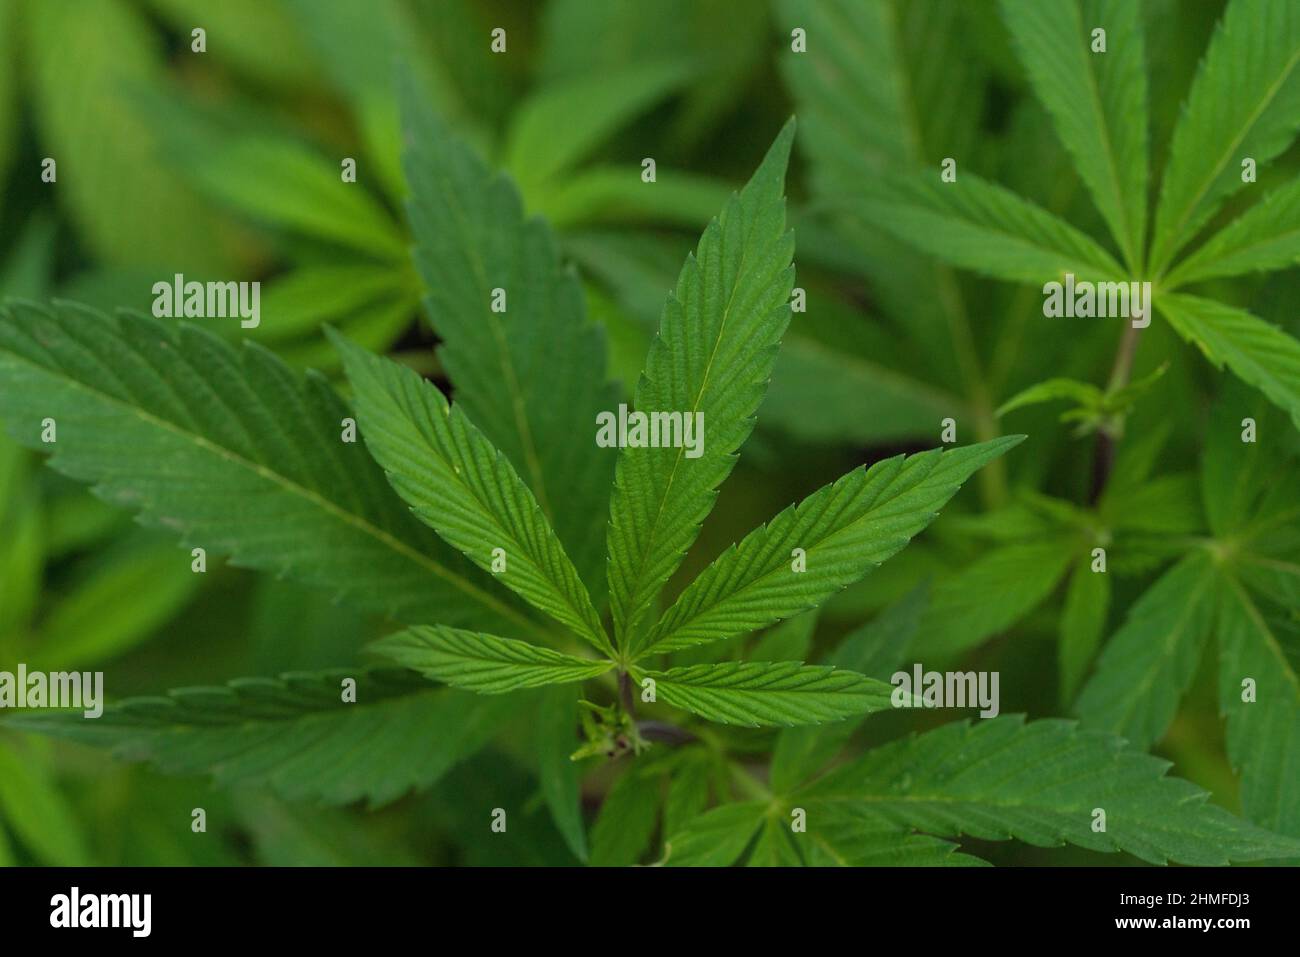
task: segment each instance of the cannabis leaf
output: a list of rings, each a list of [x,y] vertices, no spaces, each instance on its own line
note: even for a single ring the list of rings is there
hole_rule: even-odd
[[[504,455],[468,420],[459,404],[450,406],[438,388],[407,367],[376,356],[333,335],[356,395],[360,426],[368,446],[399,494],[412,504],[416,515],[483,569],[491,569],[495,560],[505,560],[507,570],[500,575],[502,582],[600,650],[613,651],[590,597],[536,500]]]
[[[1128,749],[1120,737],[1079,730],[1071,721],[1043,720],[1027,723],[1017,715],[975,722],[958,722],[887,744],[794,793],[790,799],[806,807],[811,833],[823,808],[844,808],[863,824],[888,824],[948,838],[967,834],[987,841],[1014,838],[1039,846],[1057,846],[1065,842],[1096,851],[1124,850],[1150,862],[1212,865],[1287,857],[1300,852],[1300,842],[1268,833],[1206,802],[1207,794],[1187,782],[1164,777],[1169,764]],[[1096,826],[1099,811],[1105,814],[1105,829]]]
[[[1171,143],[1158,206],[1150,261],[1155,274],[1162,273],[1179,250],[1205,225],[1224,200],[1245,185],[1240,164],[1245,157],[1262,167],[1290,146],[1300,122],[1300,10],[1287,0],[1233,0],[1227,7],[1193,83]]]
[[[266,785],[286,799],[342,804],[364,799],[373,807],[391,802],[413,788],[424,789],[491,739],[515,711],[504,699],[433,688],[407,671],[378,670],[369,672],[332,671],[234,680],[223,686],[175,689],[163,697],[130,698],[108,707],[98,719],[85,720],[79,712],[25,712],[9,718],[5,726],[110,748],[128,760],[145,760],[172,774],[210,773],[223,785]],[[344,680],[355,680],[355,702],[344,701]]]
[[[1124,271],[1102,247],[1062,219],[994,183],[987,182],[970,173],[960,171],[955,182],[941,183],[936,172],[927,176],[884,178],[865,190],[860,206],[870,218],[920,249],[950,263],[997,278],[1034,283],[1049,281],[1068,273],[1093,281],[1112,281],[1123,277]]]
[[[1281,408],[1289,413],[1293,422],[1300,428],[1300,342],[1278,328],[1242,310],[1202,298],[1179,294],[1169,294],[1157,300],[1158,307],[1178,333],[1199,347],[1206,357],[1216,366],[1226,365],[1244,381],[1256,387]]]
[[[1269,194],[1175,266],[1166,279],[1168,288],[1251,272],[1267,272],[1295,265],[1300,258],[1300,181],[1293,181]]]
[[[1086,726],[1116,731],[1143,748],[1162,738],[1196,672],[1210,634],[1218,636],[1220,705],[1228,721],[1229,756],[1242,771],[1243,804],[1252,820],[1286,834],[1300,835],[1293,776],[1286,770],[1300,760],[1300,672],[1281,609],[1294,606],[1300,591],[1300,547],[1285,526],[1295,515],[1300,493],[1295,451],[1277,439],[1288,427],[1279,414],[1238,387],[1226,390],[1211,417],[1200,477],[1204,515],[1212,536],[1201,539],[1133,605],[1123,626],[1110,639],[1076,706]],[[1249,444],[1241,442],[1242,411],[1270,436],[1267,443]]]
[[[885,680],[904,659],[906,651],[918,632],[929,597],[928,585],[922,584],[878,616],[846,635],[827,662],[834,667],[853,670],[879,680]],[[792,790],[797,784],[825,766],[849,740],[862,721],[852,719],[832,724],[787,729],[778,736],[771,763],[771,780],[773,789],[780,793]]]
[[[1015,436],[945,452],[935,450],[908,457],[898,456],[852,472],[785,511],[732,547],[697,577],[643,640],[643,654],[670,651],[759,628],[818,604],[894,554],[927,525],[974,471],[1023,440]],[[791,572],[792,550],[804,550],[807,571]]]
[[[1119,0],[1071,0],[1050,6],[1027,0],[1001,0],[1003,18],[1013,36],[1037,94],[1052,115],[1059,134],[1119,246],[1129,269],[1139,268],[1146,231],[1148,161],[1148,113],[1142,14],[1139,5]],[[1101,56],[1092,51],[1090,32],[1100,24],[1115,39]]]
[[[373,650],[429,677],[450,685],[486,694],[495,694],[549,684],[575,682],[595,677],[609,670],[613,663],[585,660],[520,641],[440,626],[422,626],[389,636],[370,646]]]
[[[1221,230],[1180,264],[1175,259],[1212,219],[1225,200],[1255,179],[1242,173],[1246,159],[1262,168],[1288,148],[1300,126],[1300,14],[1288,0],[1231,0],[1188,94],[1165,164],[1154,229],[1147,237],[1147,70],[1143,22],[1138,5],[1111,0],[1071,0],[1057,5],[1001,0],[1002,14],[1030,80],[1123,255],[1123,267],[1094,239],[1032,201],[969,172],[949,141],[936,155],[958,160],[951,182],[941,180],[934,158],[912,150],[906,165],[883,144],[883,126],[904,108],[906,90],[895,89],[901,70],[890,68],[903,41],[890,42],[889,4],[872,2],[853,10],[834,0],[816,13],[805,3],[788,0],[789,8],[820,26],[822,42],[791,66],[796,92],[806,110],[816,174],[836,184],[835,204],[855,236],[866,226],[888,231],[916,249],[953,265],[1012,282],[1043,284],[1068,273],[1093,281],[1150,281],[1156,310],[1210,359],[1263,391],[1300,425],[1300,384],[1295,373],[1300,347],[1292,337],[1235,307],[1174,293],[1185,283],[1290,265],[1295,259],[1295,191],[1286,186]],[[966,361],[965,378],[972,394],[990,391],[967,330],[955,319],[946,334]],[[825,109],[828,102],[848,110],[854,98],[888,104],[884,117],[844,129]],[[1106,395],[1126,386],[1137,339],[1122,338]],[[1097,28],[1105,31],[1105,52],[1092,50]],[[1107,431],[1117,435],[1122,416],[1113,416]],[[871,47],[872,57],[859,57],[861,46]],[[847,67],[854,56],[866,63]]]
[[[518,192],[509,178],[492,170],[437,118],[406,77],[403,87],[403,121],[408,131],[404,162],[411,192],[407,208],[416,242],[415,260],[428,290],[427,315],[442,341],[438,351],[464,413],[505,456],[525,482],[598,602],[603,590],[605,513],[613,463],[587,432],[599,411],[613,407],[615,392],[605,381],[605,346],[601,327],[586,320],[581,286],[574,272],[561,264],[555,238],[543,220],[525,217]],[[492,304],[496,288],[506,297],[500,312]]]
[[[348,410],[321,376],[298,378],[267,350],[251,343],[237,349],[207,331],[183,323],[172,329],[152,318],[126,313],[113,317],[64,302],[48,307],[12,302],[0,310],[0,413],[19,442],[52,452],[51,466],[75,478],[93,483],[102,499],[139,512],[142,521],[177,533],[185,545],[231,556],[232,562],[320,585],[360,605],[411,622],[444,616],[451,624],[536,631],[524,612],[496,595],[490,582],[409,517],[360,446],[339,440]],[[41,442],[43,419],[56,422],[56,442]]]
[[[1096,679],[1087,685],[1077,705],[1080,713],[1087,716],[1088,725],[1116,732],[1140,747],[1148,747],[1162,734],[1173,717],[1179,699],[1188,688],[1213,625],[1213,582],[1215,570],[1209,555],[1201,552],[1189,555],[1157,581],[1130,609],[1126,623],[1107,644],[1098,666]]]
[[[653,679],[657,696],[668,703],[717,722],[752,726],[805,724],[828,721],[890,708],[891,686],[853,672],[821,666],[802,666],[796,662],[750,662],[686,666],[662,672],[633,672],[640,679]]]
[[[739,448],[749,434],[790,315],[789,298],[793,283],[793,237],[785,228],[782,184],[794,131],[793,121],[784,128],[750,182],[706,229],[694,254],[689,257],[665,306],[660,330],[652,345],[634,397],[634,409],[646,413],[677,411],[689,416],[702,415],[707,439],[699,458],[686,458],[685,451],[624,447],[618,455],[608,531],[610,599],[620,648],[634,649],[636,629],[659,589],[678,566],[713,504],[717,487],[731,471]]]
[[[335,338],[354,390],[366,443],[415,513],[482,567],[493,569],[509,587],[621,665],[698,642],[749,631],[814,606],[899,550],[926,526],[972,472],[1020,441],[1016,436],[964,449],[902,457],[852,472],[731,549],[692,586],[640,643],[625,629],[618,651],[609,643],[591,600],[532,495],[505,459],[456,406],[414,372]],[[781,331],[788,320],[792,243],[784,228],[780,188],[794,127],[786,126],[751,182],[708,229],[667,304],[660,338],[652,346],[638,392],[638,409],[707,410],[711,452],[694,461],[678,450],[624,448],[611,509],[610,551],[615,622],[630,625],[619,613],[639,615],[683,555],[660,543],[671,540],[688,547],[749,428]],[[853,672],[786,662],[690,666],[661,671],[630,667],[631,678],[656,686],[656,699],[715,721],[747,725],[815,723],[878,710],[888,705],[890,688]],[[610,668],[515,640],[446,628],[422,628],[385,640],[376,649],[438,680],[488,693],[593,677]],[[617,571],[634,541],[646,545],[640,561],[665,570],[644,581]],[[814,570],[788,569],[789,550],[798,543]],[[753,325],[772,342],[760,349]],[[709,331],[702,352],[697,341],[700,329]],[[683,514],[682,495],[694,510]]]
[[[1300,449],[1300,199],[1293,142],[1300,127],[1300,11],[1293,0],[1222,0],[1191,17],[1167,18],[1167,0],[783,0],[609,4],[556,0],[505,36],[463,0],[452,18],[407,2],[224,4],[205,23],[212,53],[172,63],[161,53],[190,30],[198,0],[158,0],[148,17],[115,0],[80,11],[0,0],[0,162],[8,242],[0,261],[0,420],[22,445],[0,438],[0,668],[110,668],[104,717],[87,721],[83,709],[0,711],[0,864],[130,861],[663,865],[974,866],[985,840],[1090,850],[1156,863],[1300,862]],[[194,279],[260,279],[261,324],[160,322],[147,315],[150,286],[183,270]],[[947,724],[894,686],[924,668],[981,668],[993,697],[981,714],[1068,706],[1080,722],[1012,716]],[[87,769],[63,744],[92,744],[180,779],[129,773],[120,800],[68,802]],[[1071,282],[1106,282],[1093,302],[1140,306],[1112,322],[1044,321]],[[782,123],[769,60],[798,108],[801,163],[788,179],[794,120],[760,157],[749,132]],[[176,835],[198,789],[219,830],[211,841]],[[1143,751],[1155,747],[1193,768],[1240,819]],[[608,434],[631,408],[663,441]],[[40,177],[11,164],[35,136]],[[269,675],[184,687],[206,673]],[[167,692],[135,697],[150,673]]]

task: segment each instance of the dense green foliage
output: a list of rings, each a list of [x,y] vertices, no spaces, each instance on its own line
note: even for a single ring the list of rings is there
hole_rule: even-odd
[[[105,713],[30,708],[0,715],[0,863],[330,863],[879,865],[1300,862],[1300,199],[1300,9],[1290,0],[828,0],[504,3],[286,0],[90,0],[78,5],[0,0],[0,420],[11,438],[0,438],[0,669],[103,671]],[[159,315],[153,285],[181,273],[196,281],[260,281],[260,318]],[[1047,317],[1048,283],[1150,282],[1151,310],[1102,318]],[[914,668],[997,676],[994,707],[949,713],[891,679]],[[600,442],[597,425],[623,406],[700,422],[700,446]]]

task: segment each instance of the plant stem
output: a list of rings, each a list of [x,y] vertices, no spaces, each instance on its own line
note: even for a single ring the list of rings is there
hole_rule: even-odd
[[[618,677],[620,699],[625,712],[629,718],[635,718],[635,698],[633,691],[631,678],[627,671],[620,671]]]
[[[1126,385],[1130,377],[1140,331],[1139,327],[1133,325],[1131,319],[1126,326],[1118,347],[1107,388],[1107,391],[1113,391]]]
[[[1123,423],[1123,415],[1117,415],[1113,424],[1103,425],[1098,429],[1094,453],[1093,474],[1088,504],[1096,504],[1104,490],[1114,464],[1115,448]],[[1129,381],[1135,356],[1140,330],[1129,319],[1119,343],[1107,387],[1107,392],[1113,392],[1125,386]]]

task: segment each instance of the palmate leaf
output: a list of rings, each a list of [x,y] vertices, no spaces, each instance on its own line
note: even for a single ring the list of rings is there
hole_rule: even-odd
[[[1084,687],[1076,708],[1086,727],[1117,733],[1142,749],[1148,748],[1164,734],[1175,714],[1178,704],[1194,676],[1213,625],[1215,566],[1207,551],[1194,551],[1169,570],[1134,604],[1123,627],[1107,642],[1094,675]]]
[[[703,445],[700,456],[688,459],[683,448],[623,448],[618,455],[608,534],[609,581],[612,610],[621,647],[631,648],[637,625],[665,581],[678,566],[715,501],[716,490],[734,466],[737,451],[750,433],[790,314],[789,298],[793,283],[793,236],[785,228],[783,179],[795,128],[791,120],[781,132],[751,181],[706,228],[694,255],[689,256],[665,305],[662,321],[635,392],[634,405],[639,413],[676,412],[703,418]]]
[[[595,866],[625,866],[635,864],[651,841],[657,820],[660,792],[656,778],[658,769],[642,761],[630,768],[614,782],[604,798],[591,832],[591,848],[590,863]]]
[[[829,665],[854,671],[885,681],[904,659],[907,648],[917,633],[929,596],[928,585],[922,584],[870,622],[848,634],[828,660]],[[770,772],[771,788],[777,794],[786,794],[824,766],[846,745],[862,721],[851,719],[825,725],[789,728],[781,732],[773,752]]]
[[[1276,548],[1266,539],[1270,529],[1286,529],[1300,514],[1300,471],[1295,466],[1295,457],[1300,454],[1300,438],[1287,421],[1283,413],[1241,382],[1225,379],[1207,425],[1200,469],[1200,498],[1207,526],[1216,539],[1246,546],[1250,553],[1276,558],[1288,558],[1285,540]],[[1261,441],[1242,442],[1243,418],[1253,418]]]
[[[1220,701],[1228,726],[1227,747],[1234,766],[1241,770],[1241,797],[1244,814],[1261,826],[1300,838],[1300,663],[1286,652],[1282,630],[1265,615],[1262,604],[1236,578],[1226,577],[1219,590],[1218,623]],[[1300,562],[1290,566],[1293,583],[1292,606],[1300,596]],[[1254,682],[1254,700],[1244,700],[1244,682],[1248,678]]]
[[[919,250],[954,265],[1000,279],[1038,284],[1061,279],[1067,272],[1087,281],[1124,281],[1124,270],[1103,247],[1059,217],[1003,188],[959,169],[955,183],[941,182],[937,168],[923,175],[886,177],[865,185],[862,196],[846,200],[851,207],[861,204],[873,220]]]
[[[644,639],[642,654],[666,652],[760,628],[815,606],[900,550],[931,521],[975,470],[1020,442],[1023,437],[1011,436],[968,447],[891,458],[870,467],[856,469],[786,510],[722,554],[684,592]],[[805,551],[806,571],[797,572],[792,569],[792,551],[798,547]]]
[[[869,810],[853,805],[820,804],[817,808],[817,826],[807,831],[808,863],[812,866],[870,867],[955,867],[988,866],[988,862],[969,854],[958,853],[958,844],[891,825]]]
[[[296,377],[268,351],[252,344],[237,349],[206,330],[183,323],[173,328],[148,317],[123,313],[113,318],[66,302],[51,308],[15,302],[0,310],[0,415],[21,443],[52,452],[52,468],[91,484],[103,500],[139,512],[140,522],[175,532],[187,547],[202,547],[211,555],[229,555],[233,563],[324,587],[358,605],[410,622],[437,619],[456,625],[534,631],[537,627],[514,603],[499,596],[488,579],[411,518],[359,444],[341,442],[339,429],[349,410],[320,376]],[[45,417],[57,422],[57,441],[49,446],[39,440]]]
[[[374,355],[331,332],[354,390],[361,430],[374,458],[384,469],[394,487],[421,519],[483,569],[492,569],[495,552],[506,564],[498,580],[602,651],[611,650],[598,615],[583,584],[537,502],[505,456],[468,420],[458,404],[451,407],[439,389],[407,367]]]
[[[838,238],[848,246],[854,267],[869,275],[875,300],[916,342],[951,341],[955,347],[930,351],[926,379],[946,385],[970,380],[971,368],[959,355],[971,338],[960,286],[950,270],[895,238],[859,204],[844,202],[881,173],[913,172],[945,156],[968,156],[983,109],[984,72],[979,58],[966,55],[965,15],[958,4],[923,1],[900,4],[879,0],[785,0],[778,4],[784,30],[805,29],[810,42],[806,53],[781,57],[783,71],[797,105],[800,122],[799,147],[808,160],[813,200],[830,214]]]
[[[77,169],[79,174],[61,179],[56,198],[66,206],[84,247],[107,263],[154,268],[163,263],[187,272],[232,273],[237,248],[227,223],[196,197],[161,160],[153,118],[131,98],[135,88],[162,86],[168,81],[164,57],[145,11],[134,5],[102,0],[77,5],[21,4],[21,64],[27,69],[26,84],[44,155],[56,158],[63,170]]]
[[[1277,327],[1237,308],[1213,301],[1181,294],[1168,294],[1156,298],[1157,307],[1181,336],[1197,346],[1216,367],[1226,366],[1244,381],[1258,389],[1274,403],[1289,414],[1296,427],[1300,429],[1300,343]]]
[[[808,836],[816,835],[822,808],[849,807],[863,819],[909,827],[941,838],[966,834],[984,840],[1017,839],[1043,848],[1069,843],[1096,851],[1123,850],[1149,862],[1203,865],[1282,858],[1300,853],[1300,841],[1269,833],[1206,802],[1208,794],[1186,781],[1165,777],[1169,763],[1129,749],[1122,738],[1078,729],[1073,722],[1052,719],[1026,723],[1021,716],[1006,716],[974,722],[957,722],[877,748],[860,759],[835,770],[790,798],[807,809]],[[1093,830],[1096,809],[1105,811],[1105,831]]]
[[[1142,12],[1139,5],[1125,0],[1069,0],[1048,4],[1027,0],[1001,0],[1003,20],[1014,38],[1036,93],[1053,117],[1056,129],[1131,269],[1138,268],[1145,240],[1148,169],[1148,107]],[[1091,30],[1101,27],[1106,30],[1107,44],[1104,54],[1091,51]]]
[[[331,671],[234,680],[223,686],[172,690],[164,697],[132,698],[106,708],[98,719],[85,719],[80,712],[23,712],[7,719],[3,726],[114,749],[119,758],[148,761],[169,774],[212,774],[219,785],[266,785],[285,799],[341,804],[365,799],[372,807],[391,802],[412,789],[423,789],[484,745],[516,710],[518,700],[479,696],[433,687],[408,671],[381,670],[368,672]],[[343,681],[356,680],[356,702],[343,701]]]
[[[34,749],[20,749],[16,743],[0,742],[0,860],[4,859],[4,835],[7,831],[30,851],[38,864],[53,866],[84,866],[90,859],[85,834],[74,809],[56,782],[49,755]]]
[[[573,251],[568,243],[574,226],[607,222],[627,227],[640,224],[682,227],[694,231],[724,205],[734,188],[725,180],[680,169],[658,168],[653,189],[647,190],[639,176],[630,176],[627,166],[600,164],[586,167],[548,182],[532,208],[557,228],[566,231],[566,250]],[[627,232],[624,237],[643,242],[647,234]],[[635,373],[626,380],[635,381]],[[656,292],[656,299],[661,293],[661,286]]]
[[[664,865],[672,866],[729,866],[739,858],[759,830],[767,811],[766,806],[760,801],[748,801],[721,805],[695,818],[687,827],[673,835],[665,843]]]
[[[1210,530],[1226,546],[1216,589],[1216,634],[1219,650],[1220,708],[1226,719],[1228,755],[1241,777],[1241,800],[1245,813],[1259,824],[1300,838],[1300,645],[1287,611],[1300,606],[1300,544],[1295,521],[1300,514],[1300,470],[1296,466],[1296,434],[1281,414],[1239,383],[1229,381],[1210,416],[1201,468],[1202,495]],[[1246,416],[1256,419],[1259,442],[1241,442],[1241,419]],[[1247,695],[1247,678],[1252,684],[1253,695]]]
[[[1191,88],[1170,147],[1170,156],[1162,181],[1151,259],[1153,275],[1162,273],[1179,250],[1199,231],[1227,197],[1243,187],[1240,161],[1251,157],[1261,167],[1288,148],[1300,123],[1300,7],[1288,0],[1232,0],[1219,24]]]
[[[1066,573],[1071,557],[1071,542],[1049,536],[1046,540],[1011,544],[991,550],[982,557],[936,584],[916,645],[919,653],[951,655],[976,645],[1019,621],[1047,598]]]
[[[630,64],[614,71],[601,70],[547,84],[527,100],[513,113],[506,148],[506,165],[519,181],[534,184],[553,179],[569,170],[619,129],[689,80],[692,70],[686,61],[665,61]],[[559,128],[565,129],[565,136],[554,135]]]
[[[518,193],[510,179],[491,170],[422,103],[407,81],[403,109],[408,141],[404,162],[411,190],[408,210],[416,242],[415,261],[427,287],[429,320],[441,339],[438,356],[455,387],[457,403],[494,446],[502,451],[528,486],[598,603],[603,589],[605,521],[614,457],[595,444],[596,413],[614,407],[616,393],[606,382],[602,328],[586,319],[581,285],[573,271],[561,265],[554,236],[543,220],[525,217]],[[493,289],[505,290],[505,312],[493,312]]]
[[[404,666],[452,686],[486,694],[496,694],[544,685],[582,681],[608,671],[613,662],[584,659],[521,641],[441,626],[417,626],[372,643],[370,648]]]
[[[768,815],[764,820],[758,839],[746,862],[747,867],[781,867],[800,866],[802,861],[792,840],[793,836],[786,822],[780,821],[773,815]]]
[[[585,824],[583,819],[581,785],[583,766],[571,757],[580,745],[578,733],[580,688],[553,686],[545,689],[539,696],[535,727],[535,749],[537,757],[539,784],[552,818],[570,848],[579,860],[585,861],[588,856]]]
[[[1061,701],[1067,703],[1074,699],[1104,634],[1111,598],[1111,588],[1109,576],[1103,573],[1095,573],[1080,559],[1070,578],[1060,622],[1060,636],[1058,646],[1058,674]]]
[[[721,805],[692,820],[686,827],[670,833],[665,843],[665,866],[729,866],[743,860],[747,866],[977,866],[987,863],[969,855],[957,853],[957,844],[931,837],[911,833],[905,828],[882,821],[879,817],[858,813],[852,806],[818,805],[818,826],[803,833],[792,833],[789,819],[776,807],[752,801]]]
[[[637,670],[637,679],[650,678],[655,682],[656,699],[720,723],[750,726],[789,726],[820,723],[891,708],[892,686],[856,673],[827,666],[805,666],[795,662],[730,662],[679,667],[663,672]]]
[[[371,194],[341,179],[336,163],[287,137],[249,136],[232,139],[211,137],[208,142],[216,140],[214,150],[191,150],[186,157],[186,173],[205,194],[259,222],[325,242],[348,247],[350,255],[360,255],[401,262],[406,258],[406,241],[397,224]]]
[[[365,7],[319,3],[314,0],[286,0],[281,4],[292,19],[294,27],[328,77],[333,87],[345,98],[355,117],[372,165],[391,196],[401,196],[404,186],[401,160],[402,126],[398,100],[393,95],[394,63],[409,64],[421,88],[435,102],[440,115],[456,118],[463,128],[469,123],[466,106],[445,74],[445,61],[429,54],[416,10],[398,0],[376,0]]]
[[[726,773],[728,767],[725,759],[703,747],[682,749],[669,769],[670,779],[663,811],[663,834],[673,834],[703,811],[708,806],[711,787],[710,780],[716,772]]]
[[[1162,284],[1166,289],[1210,279],[1285,268],[1300,262],[1300,180],[1294,180],[1265,197],[1174,267]]]

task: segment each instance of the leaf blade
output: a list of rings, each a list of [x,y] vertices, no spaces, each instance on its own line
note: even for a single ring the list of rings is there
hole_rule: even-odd
[[[238,350],[205,330],[186,324],[171,328],[149,317],[124,314],[113,317],[70,304],[45,307],[15,302],[0,310],[0,410],[18,441],[50,452],[51,446],[40,441],[40,421],[54,417],[65,439],[53,445],[52,468],[93,484],[99,497],[137,512],[142,523],[175,531],[186,545],[229,556],[234,564],[288,575],[347,597],[357,604],[410,622],[448,612],[452,623],[534,630],[526,615],[493,593],[487,579],[407,516],[369,457],[337,437],[348,410],[321,377],[296,378],[266,350],[249,344]]]
[[[502,700],[433,688],[409,672],[383,671],[335,671],[289,674],[276,679],[240,678],[218,687],[176,689],[161,697],[133,698],[105,708],[99,719],[87,720],[78,712],[26,712],[7,719],[6,726],[112,749],[120,758],[147,761],[169,774],[211,774],[220,786],[265,785],[287,800],[314,800],[338,805],[364,799],[373,807],[391,802],[410,790],[428,787],[461,760],[484,746],[514,710]],[[349,678],[356,680],[356,703],[343,702],[340,683]]]
[[[506,457],[470,422],[458,405],[450,405],[439,389],[409,368],[367,352],[330,331],[355,393],[360,426],[368,448],[388,475],[389,481],[418,517],[485,571],[493,569],[494,560],[506,562],[498,577],[507,587],[602,651],[610,652],[610,645],[589,594],[537,502]]]
[[[594,443],[595,415],[615,404],[615,392],[606,381],[603,327],[588,321],[578,276],[562,264],[554,234],[543,220],[526,217],[515,185],[505,174],[494,171],[426,106],[407,80],[402,103],[408,143],[403,159],[411,191],[407,207],[415,241],[414,260],[427,288],[426,315],[442,341],[437,352],[466,415],[506,457],[525,480],[585,582],[599,602],[605,573],[604,528],[614,458]],[[495,289],[503,290],[503,312],[494,311],[493,300]]]
[[[960,172],[955,182],[943,183],[936,175],[883,177],[866,191],[861,200],[872,220],[921,251],[954,265],[997,279],[1038,284],[1060,280],[1067,274],[1090,281],[1125,281],[1125,270],[1094,240],[1053,214],[1006,189],[967,172]]]
[[[596,662],[516,640],[441,626],[417,626],[371,643],[372,650],[428,677],[455,687],[483,694],[498,694],[545,685],[579,682],[608,671],[613,662]]]
[[[1051,114],[1058,134],[1131,268],[1138,268],[1145,236],[1148,168],[1147,127],[1148,119],[1143,22],[1140,7],[1122,0],[1074,0],[1050,6],[1027,0],[1001,0],[1003,20],[1014,39],[1036,93]],[[1107,46],[1103,54],[1090,51],[1090,30],[1104,28]]]
[[[658,337],[653,342],[633,401],[637,412],[678,412],[701,416],[709,438],[698,457],[685,459],[685,449],[622,448],[617,460],[607,540],[611,602],[619,643],[630,648],[635,629],[660,587],[675,570],[713,504],[716,489],[731,471],[737,450],[750,433],[780,339],[790,317],[789,295],[793,285],[793,236],[785,229],[783,179],[794,131],[792,120],[782,131],[748,185],[706,229],[695,254],[687,258],[675,290],[666,303]]]
[[[1209,300],[1181,294],[1170,294],[1156,298],[1156,305],[1183,338],[1196,345],[1210,362],[1218,368],[1226,366],[1244,381],[1258,389],[1274,403],[1289,414],[1296,427],[1300,429],[1300,343],[1277,327],[1237,308]]]
[[[1022,716],[1003,716],[973,723],[957,722],[883,746],[858,761],[834,771],[799,795],[808,805],[811,829],[822,804],[851,806],[870,819],[905,826],[940,837],[968,835],[986,840],[1016,839],[1044,848],[1068,843],[1102,853],[1123,850],[1152,863],[1222,865],[1232,861],[1277,859],[1300,853],[1300,842],[1264,831],[1207,802],[1208,794],[1186,781],[1164,777],[1169,763],[1129,749],[1121,738],[1080,729],[1072,722],[1053,719],[1025,722]],[[1106,812],[1106,831],[1092,829],[1098,807]]]
[[[1241,801],[1246,815],[1261,826],[1300,838],[1300,800],[1295,769],[1300,766],[1300,684],[1296,663],[1286,654],[1280,630],[1267,619],[1257,599],[1237,580],[1228,576],[1220,589],[1219,616],[1220,668],[1220,708],[1227,720],[1227,747],[1234,766],[1241,771]],[[1248,677],[1255,680],[1255,697],[1247,702],[1243,684]]]
[[[655,681],[657,699],[719,723],[752,726],[790,726],[825,722],[891,708],[891,685],[848,671],[827,666],[803,666],[798,663],[733,662],[679,667],[663,672],[643,672]]]
[[[1300,182],[1294,181],[1270,193],[1175,266],[1166,278],[1165,285],[1171,287],[1218,278],[1285,268],[1300,262]]]
[[[1086,727],[1118,733],[1142,749],[1150,746],[1165,732],[1194,674],[1212,626],[1209,599],[1215,574],[1213,563],[1207,553],[1192,553],[1163,575],[1133,606],[1125,622],[1105,646],[1092,679],[1085,685],[1076,707]]]
[[[899,456],[851,472],[784,511],[724,553],[691,584],[646,636],[641,654],[662,653],[752,630],[815,606],[903,548],[911,538],[924,529],[974,471],[1021,441],[1020,437],[1008,437],[948,451],[933,450],[908,457]],[[805,551],[806,571],[794,571],[791,553],[798,547]]]
[[[1228,6],[1197,72],[1172,140],[1157,209],[1151,259],[1153,275],[1160,275],[1177,253],[1209,219],[1225,199],[1244,185],[1236,163],[1243,157],[1252,157],[1259,166],[1268,163],[1288,146],[1300,121],[1300,10],[1285,0],[1234,0]]]

